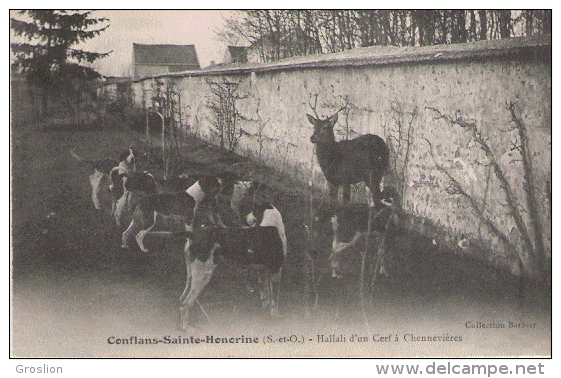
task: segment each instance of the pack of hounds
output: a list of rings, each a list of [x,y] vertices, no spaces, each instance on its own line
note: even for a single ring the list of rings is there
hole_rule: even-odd
[[[150,173],[137,171],[137,155],[132,147],[124,150],[117,159],[88,160],[78,156],[74,150],[69,151],[76,160],[93,168],[89,178],[92,189],[92,201],[96,209],[109,212],[122,232],[121,247],[126,249],[135,247],[132,236],[141,252],[150,252],[145,243],[145,237],[152,233],[185,238],[184,255],[186,266],[186,286],[180,297],[181,327],[186,331],[193,330],[189,314],[198,297],[209,282],[219,261],[228,261],[257,274],[260,298],[263,306],[273,316],[277,316],[282,272],[287,255],[287,239],[282,215],[272,203],[251,201],[251,211],[243,217],[240,213],[240,204],[250,197],[254,183],[234,178],[226,174],[222,177],[210,175],[191,175],[183,174],[165,179],[157,179]],[[338,277],[339,259],[343,252],[357,243],[365,235],[364,222],[358,220],[364,211],[364,207],[342,206],[329,211],[318,210],[315,219],[330,224],[333,232],[333,248],[329,257],[334,277]],[[226,227],[219,210],[218,203],[227,204],[232,222]]]

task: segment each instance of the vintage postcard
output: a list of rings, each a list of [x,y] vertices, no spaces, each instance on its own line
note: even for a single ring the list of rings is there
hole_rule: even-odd
[[[10,12],[11,54],[11,326],[10,357],[15,358],[294,358],[496,358],[552,358],[552,299],[551,276],[552,226],[552,73],[551,10],[207,10],[115,10],[111,11],[15,10]]]

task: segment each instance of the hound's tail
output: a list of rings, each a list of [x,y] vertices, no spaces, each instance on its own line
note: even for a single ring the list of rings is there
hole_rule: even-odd
[[[74,147],[70,151],[71,156],[79,162],[83,164],[89,165],[95,168],[96,168],[96,163],[94,160],[90,160],[82,157],[77,154]]]
[[[75,159],[82,164],[88,165],[96,170],[105,174],[109,174],[109,173],[113,167],[118,166],[119,162],[116,159],[108,158],[98,160],[94,160],[86,159],[81,157],[76,153],[74,148],[70,150],[71,156]]]

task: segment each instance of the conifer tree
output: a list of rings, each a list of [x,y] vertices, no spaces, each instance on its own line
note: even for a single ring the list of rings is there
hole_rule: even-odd
[[[76,83],[97,78],[101,75],[88,65],[106,56],[111,52],[103,53],[91,52],[76,48],[76,45],[93,38],[97,36],[109,27],[108,18],[92,18],[92,11],[62,10],[22,10],[17,12],[18,18],[11,17],[11,27],[14,41],[10,44],[14,58],[13,68],[24,74],[29,85],[38,88],[42,91],[42,113],[47,114],[48,101],[49,97],[64,93],[72,95]]]

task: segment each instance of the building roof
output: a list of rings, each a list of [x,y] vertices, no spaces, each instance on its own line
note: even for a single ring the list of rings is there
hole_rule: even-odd
[[[198,71],[185,71],[172,76],[196,76],[208,74],[232,74],[252,72],[261,72],[285,70],[319,68],[326,67],[383,66],[405,64],[440,63],[471,60],[508,59],[517,59],[551,61],[551,35],[540,35],[542,36],[521,37],[454,44],[416,47],[410,46],[401,47],[389,46],[376,46],[352,49],[336,53],[308,55],[288,58],[265,64],[244,64],[234,67],[212,67]]]
[[[228,46],[228,50],[230,54],[231,58],[231,61],[237,63],[247,63],[248,61],[247,51],[247,47],[237,46]]]
[[[183,45],[161,44],[141,44],[133,43],[134,64],[151,65],[165,65],[169,66],[174,65],[186,65],[200,67],[199,61],[197,55],[194,45]]]

